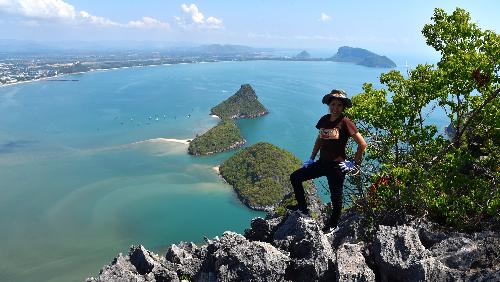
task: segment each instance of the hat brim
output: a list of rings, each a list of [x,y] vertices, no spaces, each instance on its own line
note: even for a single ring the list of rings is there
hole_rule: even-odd
[[[350,99],[348,98],[334,97],[329,94],[328,94],[323,97],[322,102],[324,104],[329,105],[332,99],[338,99],[342,101],[346,109],[352,107],[352,103]]]

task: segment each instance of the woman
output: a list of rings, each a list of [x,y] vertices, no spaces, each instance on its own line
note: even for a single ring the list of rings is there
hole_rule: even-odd
[[[302,182],[308,180],[323,176],[327,177],[331,197],[332,207],[332,215],[323,228],[324,231],[335,228],[339,220],[342,207],[342,200],[343,184],[346,172],[351,172],[357,170],[361,164],[363,153],[367,145],[364,139],[352,121],[343,114],[344,109],[352,106],[352,103],[344,91],[335,89],[323,97],[322,103],[328,105],[330,114],[323,115],[316,124],[316,128],[320,130],[309,160],[305,162],[301,168],[293,172],[290,176],[290,180],[293,187],[297,203],[296,208],[305,214],[309,214],[303,188]],[[349,137],[352,137],[358,144],[356,153],[353,161],[346,161],[346,156],[345,149]],[[314,160],[319,150],[320,154],[319,160],[315,161]]]

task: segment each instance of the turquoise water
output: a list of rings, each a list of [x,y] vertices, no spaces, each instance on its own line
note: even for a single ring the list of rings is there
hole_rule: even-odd
[[[382,70],[335,62],[289,62],[251,61],[175,65],[93,72],[68,76],[79,82],[61,82],[39,81],[0,88],[0,242],[0,281],[80,281],[95,274],[119,252],[126,253],[131,244],[140,244],[162,254],[170,244],[182,241],[203,242],[203,235],[210,238],[228,230],[243,232],[252,217],[265,215],[248,209],[239,202],[231,188],[218,177],[213,168],[235,152],[231,151],[213,156],[193,157],[186,153],[187,145],[173,142],[153,142],[157,138],[188,139],[211,128],[219,119],[208,116],[210,108],[231,95],[244,83],[250,83],[270,114],[257,119],[237,121],[249,145],[262,141],[273,143],[292,152],[302,159],[309,158],[316,132],[314,126],[318,118],[328,110],[320,101],[324,93],[334,88],[344,89],[351,95],[360,92],[363,81],[376,83]],[[442,127],[447,122],[437,113],[431,118]]]

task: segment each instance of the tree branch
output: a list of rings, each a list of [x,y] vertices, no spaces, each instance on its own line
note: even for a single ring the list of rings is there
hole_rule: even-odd
[[[500,88],[496,89],[492,94],[492,95],[485,99],[481,105],[476,109],[472,112],[463,125],[456,133],[455,140],[459,139],[463,133],[464,132],[465,132],[467,128],[470,123],[481,110],[489,103],[494,99],[497,98],[497,97],[500,92]],[[436,154],[428,163],[428,167],[429,167],[433,166],[436,162],[438,160],[453,147],[456,143],[452,142],[445,148]]]

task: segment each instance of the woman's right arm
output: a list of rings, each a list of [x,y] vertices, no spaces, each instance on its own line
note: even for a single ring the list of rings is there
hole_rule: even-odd
[[[320,148],[321,140],[320,136],[318,135],[316,140],[314,146],[310,159],[314,160]]]

